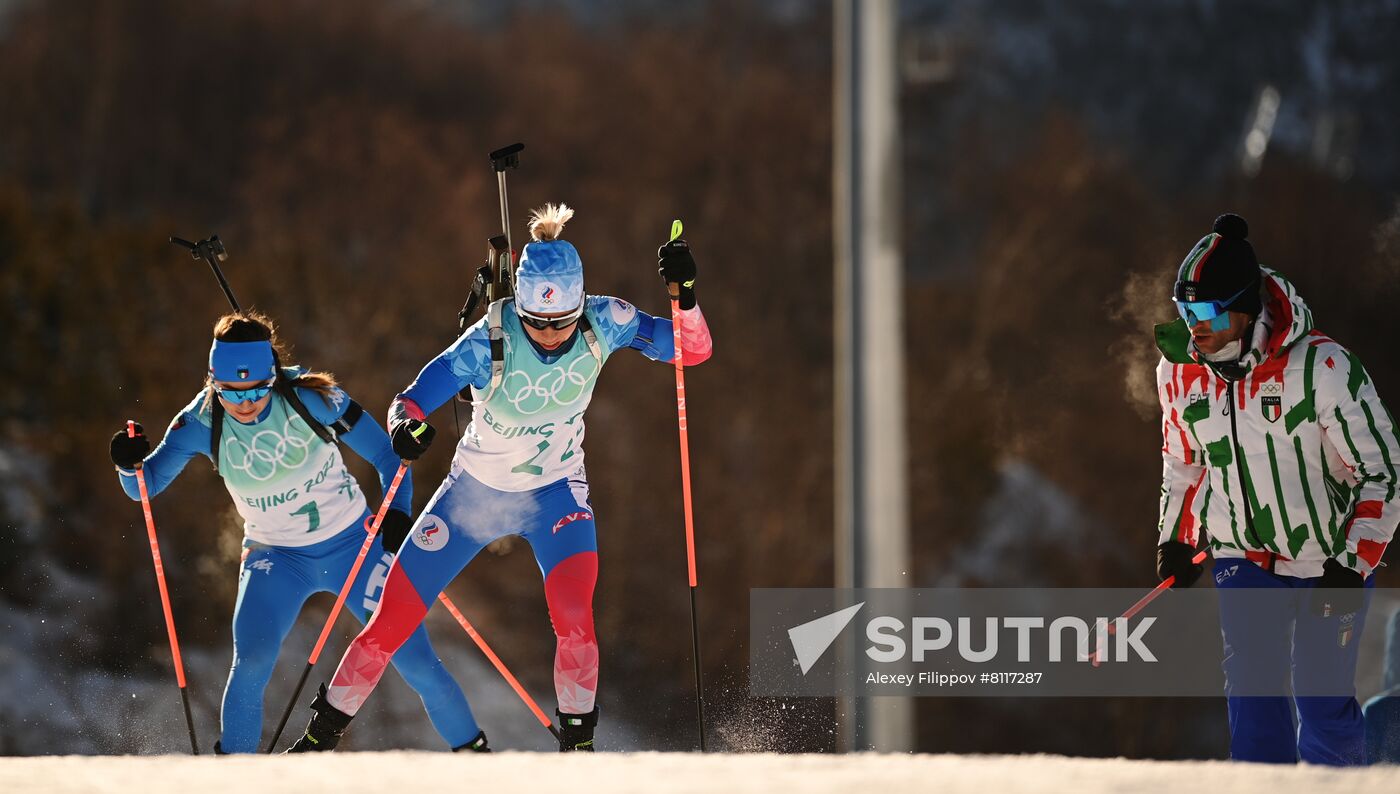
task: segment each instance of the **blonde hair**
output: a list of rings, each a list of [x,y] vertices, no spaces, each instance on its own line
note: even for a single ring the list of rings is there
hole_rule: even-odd
[[[564,225],[574,216],[575,211],[566,204],[562,203],[557,205],[548,203],[544,207],[533,210],[530,215],[529,230],[533,241],[551,241],[559,239]]]
[[[271,344],[277,369],[274,384],[279,387],[299,387],[311,389],[328,400],[338,385],[334,375],[328,372],[312,371],[305,372],[289,381],[281,368],[281,362],[289,357],[288,351],[278,337],[275,324],[270,318],[255,310],[244,310],[221,316],[214,325],[214,338],[221,341],[234,342],[267,341]],[[211,407],[215,398],[213,376],[206,376],[204,409]]]

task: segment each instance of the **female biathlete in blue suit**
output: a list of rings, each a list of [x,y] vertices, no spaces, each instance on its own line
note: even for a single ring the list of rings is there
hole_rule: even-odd
[[[583,460],[584,413],[603,365],[614,352],[629,347],[656,361],[672,361],[675,350],[672,321],[647,315],[621,299],[584,295],[582,262],[572,244],[557,238],[573,211],[566,206],[547,205],[533,214],[530,229],[534,241],[524,247],[516,277],[516,297],[494,302],[485,316],[422,370],[413,384],[395,399],[388,419],[398,456],[416,460],[433,437],[424,417],[469,385],[472,390],[472,421],[457,447],[451,471],[418,518],[389,573],[384,596],[375,616],[347,650],[330,684],[311,705],[316,714],[292,751],[331,749],[377,683],[391,657],[420,622],[439,593],[487,544],[505,535],[520,534],[530,543],[543,576],[546,600],[556,636],[554,672],[562,750],[593,750],[599,651],[594,632],[592,598],[598,570],[596,531]],[[694,296],[695,263],[684,241],[676,240],[660,249],[660,270],[664,281],[680,285],[680,335],[685,365],[699,364],[711,355],[711,338]]]
[[[339,592],[363,542],[369,513],[364,493],[345,466],[337,440],[374,465],[386,490],[400,464],[388,437],[327,374],[281,367],[282,352],[269,319],[252,311],[222,316],[215,326],[206,385],[175,418],[154,453],[142,432],[131,438],[124,429],[113,436],[110,451],[124,489],[133,500],[140,498],[133,467],[142,465],[151,497],[162,492],[197,453],[211,458],[244,522],[245,539],[233,625],[234,657],[222,704],[222,733],[216,753],[256,753],[262,728],[264,691],[283,642],[307,598],[315,592]],[[431,721],[449,747],[485,751],[486,741],[463,693],[435,653],[423,628],[408,636],[394,664],[422,698]],[[412,483],[404,478],[346,601],[349,612],[366,621],[376,605],[393,556],[384,550],[400,546],[410,524]]]

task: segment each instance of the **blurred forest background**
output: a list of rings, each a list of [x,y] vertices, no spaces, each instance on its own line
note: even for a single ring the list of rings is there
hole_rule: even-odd
[[[224,268],[241,301],[277,317],[299,363],[335,372],[373,415],[456,335],[456,312],[499,219],[487,151],[520,139],[528,146],[510,184],[517,240],[527,208],[562,199],[580,211],[567,230],[585,260],[590,290],[665,311],[653,257],[673,217],[683,218],[700,266],[699,295],[716,341],[716,357],[688,374],[706,672],[716,740],[729,749],[831,750],[831,703],[750,699],[746,690],[748,588],[829,585],[832,577],[831,11],[828,2],[413,2],[274,0],[8,0],[0,15],[0,445],[0,753],[180,751],[183,740],[140,510],[119,491],[106,440],[130,416],[158,432],[201,385],[212,323],[227,307],[207,268],[165,241],[220,233],[232,256]],[[922,586],[1150,586],[1161,442],[1152,381],[1151,323],[1169,319],[1173,268],[1222,210],[1243,213],[1262,261],[1293,279],[1325,331],[1357,352],[1393,407],[1400,399],[1394,306],[1400,297],[1399,2],[905,1],[901,46],[913,583]],[[597,612],[602,655],[602,745],[678,750],[693,743],[689,624],[671,370],[635,356],[615,360],[589,412],[588,456],[603,553]],[[1223,756],[1227,732],[1222,701],[921,700],[919,749],[958,752],[1028,751],[1166,758]],[[241,527],[221,483],[201,458],[154,505],[205,744],[212,744],[227,661]],[[536,567],[525,549],[476,560],[448,591],[550,711],[552,640]],[[405,738],[377,718],[357,721],[350,747],[437,746],[405,687],[384,694],[419,731]],[[313,598],[269,691],[269,716],[279,711],[332,598]],[[480,707],[486,730],[543,734],[508,696]],[[452,444],[440,442],[414,470],[419,507],[446,472]],[[430,625],[445,655],[471,656],[459,629],[439,617]],[[327,675],[354,630],[344,619],[312,681]],[[461,670],[470,695],[494,675],[475,662]],[[432,419],[453,432],[447,408]]]

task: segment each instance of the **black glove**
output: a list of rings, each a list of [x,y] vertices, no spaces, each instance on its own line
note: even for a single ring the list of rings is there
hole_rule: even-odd
[[[690,309],[696,305],[694,287],[697,271],[696,265],[687,243],[681,238],[669,242],[658,249],[659,266],[658,271],[668,288],[670,284],[678,284],[680,289],[678,298],[681,309]]]
[[[390,509],[385,515],[380,528],[380,534],[385,551],[396,555],[403,544],[412,525],[412,519],[408,514],[396,509]]]
[[[132,469],[144,461],[151,449],[149,441],[144,434],[142,425],[135,424],[135,437],[129,437],[126,428],[113,434],[110,447],[111,458],[116,466],[125,469]]]
[[[1315,614],[1321,617],[1357,612],[1363,604],[1364,592],[1364,577],[1360,573],[1348,568],[1332,557],[1324,562],[1324,574],[1316,580],[1312,596],[1312,607]]]
[[[1176,577],[1171,589],[1185,589],[1191,587],[1201,575],[1203,568],[1202,564],[1191,562],[1198,552],[1190,545],[1177,541],[1168,541],[1158,546],[1157,557],[1157,574],[1163,582],[1170,576]]]
[[[409,461],[417,460],[428,448],[431,444],[435,435],[435,430],[430,424],[414,419],[407,419],[394,427],[391,434],[391,439],[394,451],[402,460]]]

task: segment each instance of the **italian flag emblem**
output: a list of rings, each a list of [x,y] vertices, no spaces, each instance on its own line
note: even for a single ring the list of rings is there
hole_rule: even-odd
[[[1269,382],[1261,385],[1261,402],[1260,406],[1262,414],[1269,422],[1274,423],[1282,416],[1282,402],[1283,384],[1278,382]]]
[[[1281,396],[1265,396],[1261,398],[1261,410],[1265,418],[1270,422],[1276,422],[1282,415]]]

